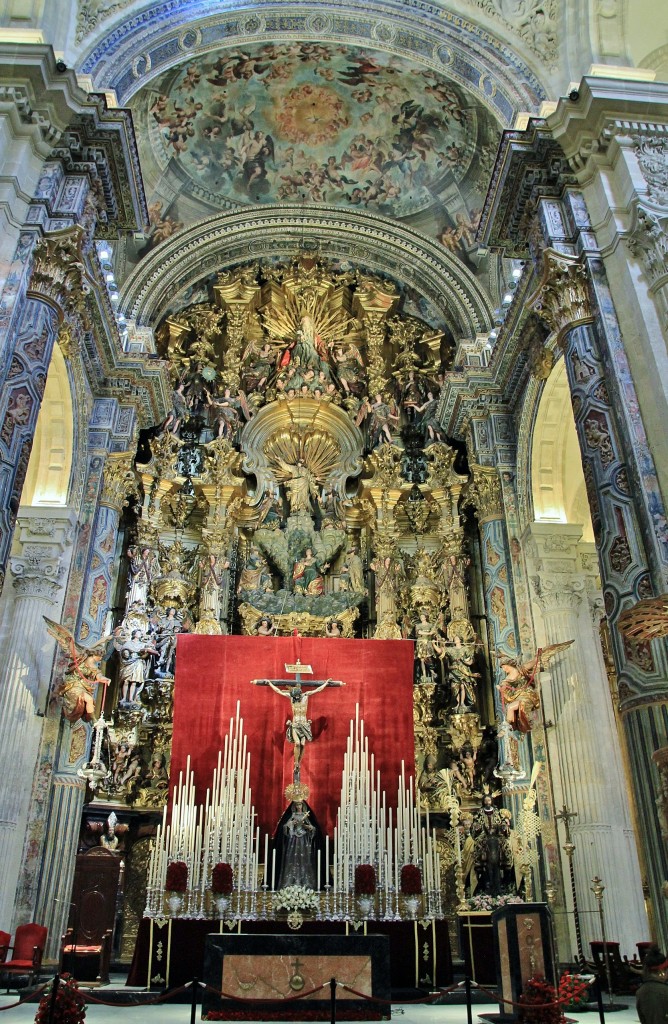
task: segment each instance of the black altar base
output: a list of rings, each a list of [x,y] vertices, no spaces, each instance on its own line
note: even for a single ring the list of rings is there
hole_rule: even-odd
[[[391,998],[388,937],[382,935],[282,934],[208,934],[205,942],[204,981],[210,987],[204,990],[201,1017],[205,1020],[234,1020],[254,1018],[264,1020],[331,1020],[331,977],[355,990],[351,992],[342,985],[336,987],[336,1018],[342,1020],[388,1020],[391,1015]],[[227,997],[220,998],[213,990],[221,990]],[[300,992],[312,994],[296,999]],[[379,1003],[363,997],[374,997]]]
[[[161,927],[143,918],[140,925],[127,985],[164,989],[184,984],[194,977],[202,978],[206,936],[217,929],[214,921],[173,920],[170,935],[167,923]],[[393,990],[439,987],[450,985],[453,979],[451,954],[447,922],[440,921],[426,923],[409,921],[391,922],[368,922],[366,932],[388,936],[389,941],[390,979]],[[239,932],[243,935],[257,935],[278,934],[295,936],[286,923],[278,921],[241,921],[239,930],[238,923],[225,923],[224,933]],[[299,929],[299,937],[332,936],[346,936],[346,925],[342,922],[307,921]],[[349,934],[363,936],[365,930],[349,928]]]

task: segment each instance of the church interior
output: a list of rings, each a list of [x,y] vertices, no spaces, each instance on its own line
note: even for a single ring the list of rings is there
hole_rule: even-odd
[[[647,945],[668,947],[668,432],[668,10],[650,0],[390,0],[295,3],[290,0],[0,0],[0,639],[0,979],[28,934],[37,975],[60,968],[86,984],[122,983],[164,990],[201,975],[206,937],[260,943],[276,933],[298,957],[381,933],[389,944],[391,988],[433,990],[464,974],[496,987],[498,947],[522,927],[540,930],[541,971],[532,952],[522,977],[593,971],[608,992],[631,993]],[[377,991],[373,954],[366,984]]]

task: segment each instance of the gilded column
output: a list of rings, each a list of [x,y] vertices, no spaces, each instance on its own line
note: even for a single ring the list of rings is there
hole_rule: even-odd
[[[3,638],[3,656],[0,671],[0,773],[3,783],[0,793],[0,914],[6,922],[12,921],[13,903],[19,874],[30,799],[31,782],[34,774],[47,701],[53,644],[45,639],[43,614],[58,621],[64,597],[63,583],[71,554],[70,544],[75,515],[67,509],[46,509],[25,509],[18,519],[10,565],[12,577],[13,600],[9,607],[9,623]]]

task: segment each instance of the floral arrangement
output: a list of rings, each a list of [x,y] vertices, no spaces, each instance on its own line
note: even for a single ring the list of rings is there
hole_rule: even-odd
[[[80,992],[77,981],[69,974],[65,973],[60,975],[60,979],[52,1009],[53,988],[49,986],[43,992],[35,1018],[35,1024],[79,1024],[84,1024],[86,1007],[84,995]]]
[[[319,900],[318,895],[314,890],[306,888],[302,886],[292,885],[284,888],[275,893],[273,897],[273,910],[300,911],[310,912],[319,910]]]
[[[211,888],[213,893],[217,895],[228,895],[232,893],[233,889],[233,871],[232,867],[229,863],[219,862],[214,867],[212,871]]]
[[[167,865],[165,888],[168,892],[179,893],[183,893],[187,891],[188,875],[188,868],[186,863],[182,861],[173,861]]]
[[[542,977],[535,977],[528,980],[519,1000],[520,1007],[519,1018],[525,1024],[561,1024],[563,1017],[560,1004],[557,999],[557,993],[554,987]]]
[[[422,892],[422,881],[420,868],[413,864],[406,864],[401,867],[400,882],[400,888],[403,895],[410,896],[419,896]]]
[[[588,1002],[588,984],[582,980],[580,975],[564,972],[559,980],[558,993],[559,999],[562,1004],[572,1009],[582,1006],[586,1006]]]
[[[522,897],[515,894],[502,894],[498,896],[493,896],[486,894],[478,894],[468,899],[468,904],[470,909],[476,911],[484,911],[489,912],[503,906],[513,904],[521,904],[525,902]]]
[[[371,896],[375,895],[376,889],[376,874],[374,866],[370,864],[360,864],[355,867],[354,878],[354,891],[356,896]]]

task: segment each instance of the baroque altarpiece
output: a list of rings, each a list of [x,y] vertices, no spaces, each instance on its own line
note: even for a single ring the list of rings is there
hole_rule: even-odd
[[[85,828],[94,835],[128,830],[105,816],[130,807],[134,842],[130,854],[121,952],[129,955],[145,902],[143,871],[155,811],[164,806],[168,787],[176,639],[180,633],[339,638],[411,639],[415,640],[414,705],[417,780],[421,803],[441,826],[443,867],[452,869],[454,857],[449,813],[453,802],[472,812],[485,792],[500,792],[499,757],[507,775],[523,778],[518,739],[509,732],[499,755],[486,626],[476,585],[481,566],[471,522],[480,506],[463,446],[448,442],[436,414],[443,377],[452,364],[451,340],[405,310],[401,292],[393,281],[303,257],[282,263],[249,265],[214,276],[208,298],[171,313],[158,330],[160,355],[168,362],[173,389],[172,408],[164,422],[141,432],[134,481],[129,476],[117,617],[113,633],[113,683],[105,701],[109,774],[99,782]],[[452,877],[451,910],[463,895],[461,878],[458,895]]]

